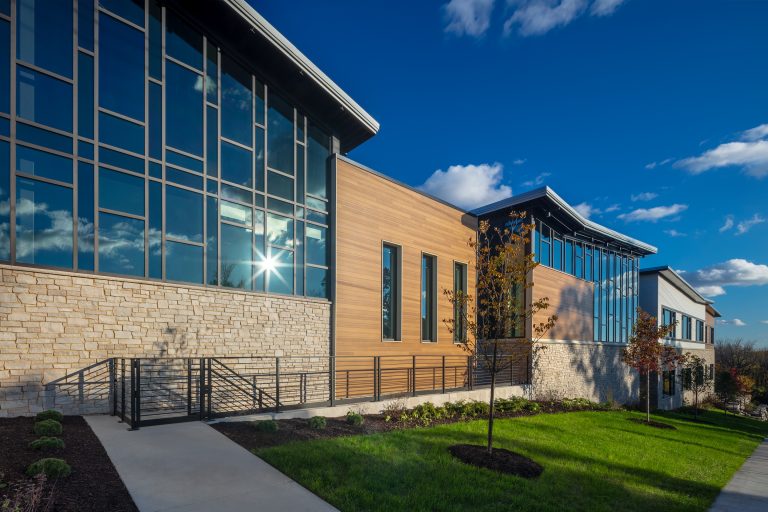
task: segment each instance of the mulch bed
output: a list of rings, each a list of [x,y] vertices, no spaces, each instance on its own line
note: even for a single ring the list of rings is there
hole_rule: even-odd
[[[24,474],[29,464],[43,457],[55,457],[64,459],[72,468],[72,473],[67,477],[46,484],[48,492],[53,487],[53,512],[134,512],[138,510],[101,443],[82,417],[76,416],[66,416],[62,422],[63,430],[61,437],[65,444],[65,449],[55,452],[47,452],[34,450],[28,447],[28,443],[38,438],[33,431],[34,417],[0,418],[0,445],[2,452],[0,459],[0,482],[12,485],[33,480]],[[9,492],[7,486],[0,491],[0,496]]]
[[[476,467],[488,469],[499,472],[530,479],[540,476],[544,468],[534,461],[524,456],[508,450],[497,448],[493,449],[492,454],[488,454],[486,446],[460,444],[449,447],[449,450],[452,455],[463,462]]]
[[[640,424],[660,429],[677,430],[675,426],[668,424],[659,422],[652,420],[649,422],[643,419],[637,418],[628,418],[629,421]]]

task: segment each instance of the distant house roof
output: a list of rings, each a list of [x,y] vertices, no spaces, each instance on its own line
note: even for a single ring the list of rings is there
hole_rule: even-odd
[[[340,140],[342,152],[349,151],[376,134],[380,127],[379,123],[253,8],[244,0],[227,0],[196,2],[180,0],[169,0],[170,3],[179,5],[181,10],[207,26],[209,33],[228,44],[262,71],[269,83],[288,94],[310,110],[309,114],[330,128]]]
[[[627,246],[643,255],[653,254],[657,253],[657,248],[591,221],[583,216],[549,187],[545,186],[534,190],[474,209],[472,213],[479,216],[486,215],[500,210],[514,207],[533,202],[542,202],[549,208],[555,209],[573,223],[587,235],[610,239]]]
[[[712,306],[713,301],[704,297],[677,272],[668,266],[660,266],[640,270],[641,275],[657,274],[661,276],[696,303],[705,305],[711,310],[710,313],[716,317],[721,317],[720,313]]]

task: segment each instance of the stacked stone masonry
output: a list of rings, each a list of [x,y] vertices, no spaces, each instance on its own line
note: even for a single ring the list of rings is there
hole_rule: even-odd
[[[318,300],[269,296],[260,294],[101,276],[89,276],[65,272],[14,267],[0,265],[0,417],[33,414],[51,404],[51,382],[111,357],[292,356],[314,356],[328,358],[330,344],[330,302]],[[96,408],[105,413],[109,404],[101,400]],[[77,403],[73,403],[72,412],[78,412]]]

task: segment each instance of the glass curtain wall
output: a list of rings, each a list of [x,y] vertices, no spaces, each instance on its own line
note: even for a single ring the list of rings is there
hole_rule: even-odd
[[[266,292],[321,297],[328,296],[328,172],[331,142],[328,133],[238,59],[180,15],[153,0],[58,0],[54,2],[22,0],[0,3],[0,37],[6,50],[0,58],[0,261]]]
[[[636,318],[636,309],[638,305],[639,275],[639,261],[638,257],[572,238],[557,232],[545,223],[537,221],[533,246],[536,261],[542,265],[564,272],[594,284],[594,312],[593,323],[594,341],[620,343],[628,343]]]

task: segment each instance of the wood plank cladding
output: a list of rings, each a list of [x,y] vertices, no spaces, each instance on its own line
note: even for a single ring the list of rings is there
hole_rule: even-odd
[[[338,158],[336,184],[336,262],[335,331],[336,355],[341,356],[408,355],[467,354],[456,344],[442,320],[453,316],[452,306],[443,295],[443,288],[453,289],[453,261],[468,263],[468,283],[475,283],[472,261],[473,254],[466,242],[476,236],[476,221],[474,217],[344,160]],[[382,294],[382,246],[384,242],[401,247],[402,268],[401,341],[383,341],[381,322]],[[421,262],[423,252],[437,257],[437,343],[421,342],[420,310],[421,306]]]
[[[533,299],[537,300],[542,297],[549,297],[549,309],[539,312],[533,319],[533,323],[537,324],[546,321],[547,317],[556,314],[558,319],[554,327],[544,337],[545,339],[575,341],[593,341],[593,294],[594,287],[593,283],[578,279],[570,275],[539,264],[533,271]]]

